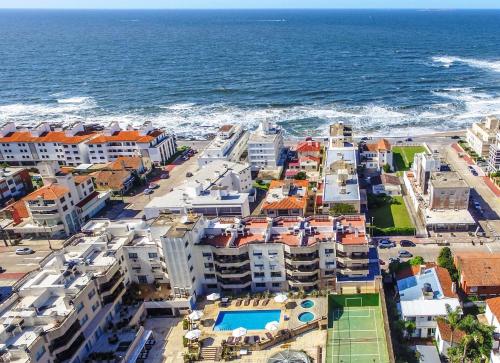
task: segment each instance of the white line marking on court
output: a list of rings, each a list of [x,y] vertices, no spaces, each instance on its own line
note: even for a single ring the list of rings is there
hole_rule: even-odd
[[[376,331],[376,329],[374,330],[361,330],[357,329],[354,331],[359,332],[372,332]],[[337,332],[340,333],[345,332],[349,332],[352,330],[338,330]]]

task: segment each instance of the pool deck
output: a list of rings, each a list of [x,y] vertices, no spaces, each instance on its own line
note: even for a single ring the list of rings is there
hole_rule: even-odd
[[[222,341],[231,336],[232,331],[214,331],[213,326],[220,311],[268,310],[281,310],[280,322],[279,329],[292,329],[304,325],[304,323],[299,321],[298,317],[300,313],[308,311],[313,313],[316,317],[327,316],[327,301],[326,297],[314,298],[309,297],[305,299],[314,301],[314,306],[311,308],[303,308],[299,305],[304,299],[290,299],[285,303],[276,303],[272,298],[266,306],[262,306],[262,302],[257,306],[253,306],[253,299],[249,306],[242,304],[236,307],[234,299],[228,307],[219,307],[217,302],[205,302],[198,304],[197,309],[203,310],[204,314],[201,322],[196,322],[197,328],[202,331],[202,338],[204,341],[204,347],[210,346],[217,347],[221,345]],[[263,350],[248,352],[248,355],[241,356],[238,362],[250,363],[251,362],[265,363],[273,354],[288,348],[306,351],[311,357],[316,357],[318,346],[325,347],[327,331],[316,329],[297,336],[289,342],[284,344],[278,344],[274,346]],[[172,329],[166,340],[162,356],[158,358],[157,362],[173,363],[182,361],[182,354],[186,351],[182,344],[182,338],[186,332],[182,327],[182,321],[179,321]],[[262,338],[265,337],[265,330],[249,330],[247,336],[257,335]],[[297,305],[292,309],[288,309],[284,306]],[[208,326],[202,324],[207,321],[213,323]],[[286,314],[290,319],[286,321],[283,319]]]

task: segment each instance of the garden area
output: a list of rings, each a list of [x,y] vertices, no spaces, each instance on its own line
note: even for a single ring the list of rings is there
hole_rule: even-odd
[[[369,194],[368,199],[369,215],[373,220],[372,234],[375,236],[392,235],[412,235],[415,233],[415,229],[406,207],[403,197],[399,196],[395,196],[377,195]]]
[[[424,152],[427,150],[422,146],[397,146],[392,148],[393,156],[393,164],[396,171],[406,171],[410,169],[412,165],[415,154]]]
[[[478,162],[485,161],[484,159],[473,150],[465,140],[459,140],[458,143],[461,148],[475,161],[473,162]]]

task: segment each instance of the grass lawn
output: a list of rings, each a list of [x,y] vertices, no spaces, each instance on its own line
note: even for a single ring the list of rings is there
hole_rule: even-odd
[[[422,146],[397,146],[392,148],[393,154],[393,160],[394,166],[397,171],[404,171],[409,170],[414,158],[414,154],[424,152],[427,150]]]
[[[374,218],[374,225],[380,228],[389,228],[393,227],[400,228],[414,228],[406,207],[403,197],[399,196],[394,196],[393,198],[398,204],[387,204],[382,206],[382,207],[370,209],[370,216]]]

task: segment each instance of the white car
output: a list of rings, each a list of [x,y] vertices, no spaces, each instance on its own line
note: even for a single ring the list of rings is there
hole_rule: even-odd
[[[23,248],[17,248],[15,251],[16,254],[19,255],[28,255],[34,253],[34,252],[31,248],[25,247]]]
[[[394,242],[391,241],[386,239],[382,239],[384,240],[379,241],[378,246],[380,248],[391,248],[395,246]]]

